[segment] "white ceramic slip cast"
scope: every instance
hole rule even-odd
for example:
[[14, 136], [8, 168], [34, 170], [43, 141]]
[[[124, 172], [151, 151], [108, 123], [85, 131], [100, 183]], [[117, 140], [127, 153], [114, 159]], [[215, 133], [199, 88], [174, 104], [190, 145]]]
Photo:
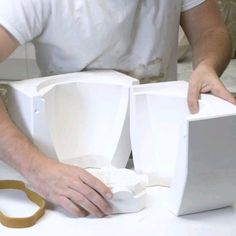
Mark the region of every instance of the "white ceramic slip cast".
[[170, 210], [177, 215], [181, 215], [219, 208], [232, 205], [236, 198], [236, 147], [235, 143], [236, 137], [236, 107], [233, 105], [221, 99], [211, 95], [202, 95], [199, 102], [200, 106], [200, 112], [194, 115], [190, 114], [187, 105], [187, 97], [188, 83], [181, 81], [177, 82], [165, 82], [157, 84], [134, 86], [131, 90], [131, 113], [130, 117], [131, 121], [131, 145], [133, 154], [135, 170], [140, 173], [146, 173], [149, 177], [149, 185], [160, 185], [171, 186], [170, 195]]
[[136, 212], [141, 210], [145, 207], [146, 203], [146, 191], [145, 191], [148, 179], [146, 175], [137, 175], [133, 170], [121, 168], [116, 168], [111, 166], [109, 167], [104, 167], [100, 169], [87, 169], [90, 173], [94, 175], [106, 184], [111, 190], [113, 194], [113, 198], [110, 202], [113, 210], [113, 214], [124, 212], [129, 213]]
[[[139, 82], [135, 79], [114, 71], [95, 71], [91, 72], [84, 72], [41, 78], [10, 83], [9, 85], [7, 101], [9, 114], [15, 123], [33, 142], [42, 151], [48, 156], [57, 159], [62, 162], [79, 166], [83, 168], [101, 168], [105, 166], [125, 167], [129, 158], [131, 152], [129, 131], [129, 103], [130, 87]], [[113, 194], [112, 204], [114, 207], [114, 213], [118, 213], [133, 212], [141, 210], [145, 205], [145, 193], [144, 188], [132, 192], [130, 187], [137, 188], [137, 182], [132, 183], [128, 179], [126, 188], [118, 184], [112, 188]]]

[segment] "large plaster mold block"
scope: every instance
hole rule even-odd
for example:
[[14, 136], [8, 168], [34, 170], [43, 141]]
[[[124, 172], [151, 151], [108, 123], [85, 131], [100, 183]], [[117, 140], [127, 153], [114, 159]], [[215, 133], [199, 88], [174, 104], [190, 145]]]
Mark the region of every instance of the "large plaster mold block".
[[232, 205], [236, 198], [236, 157], [235, 159], [236, 147], [235, 143], [236, 137], [236, 107], [225, 101], [211, 95], [202, 95], [199, 102], [200, 106], [200, 112], [194, 115], [190, 114], [187, 105], [187, 97], [188, 83], [180, 81], [178, 82], [170, 82], [148, 85], [134, 86], [131, 91], [131, 144], [136, 172], [148, 174], [149, 178], [149, 185], [153, 184], [171, 186], [170, 195], [170, 210], [177, 215], [181, 215], [213, 209]]
[[10, 83], [8, 93], [8, 110], [11, 117], [15, 123], [34, 143], [41, 150], [50, 157], [58, 159], [62, 162], [77, 165], [84, 168], [91, 167], [99, 168], [103, 166], [112, 165], [118, 167], [125, 167], [131, 151], [129, 133], [129, 92], [131, 86], [139, 83], [135, 79], [114, 71], [92, 71], [61, 75], [34, 79]]

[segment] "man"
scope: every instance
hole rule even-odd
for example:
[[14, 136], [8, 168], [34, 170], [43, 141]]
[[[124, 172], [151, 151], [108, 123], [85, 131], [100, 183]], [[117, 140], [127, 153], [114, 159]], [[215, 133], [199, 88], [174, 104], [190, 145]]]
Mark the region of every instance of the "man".
[[[152, 82], [168, 80], [175, 80], [177, 75], [177, 42], [179, 23], [182, 26], [190, 41], [193, 52], [193, 64], [194, 70], [189, 83], [188, 102], [189, 108], [192, 113], [198, 112], [198, 100], [200, 93], [210, 92], [215, 95], [235, 104], [235, 100], [220, 81], [219, 77], [229, 62], [231, 50], [229, 36], [220, 15], [216, 0], [116, 0], [24, 0], [2, 0], [0, 11], [0, 61], [5, 60], [19, 45], [31, 40], [36, 48], [37, 61], [43, 75], [48, 75], [94, 69], [113, 69], [124, 72], [137, 78], [142, 82]], [[90, 214], [99, 217], [110, 214], [111, 209], [107, 201], [112, 197], [112, 193], [105, 185], [85, 171], [79, 168], [62, 164], [52, 160], [43, 155], [15, 126], [9, 118], [6, 110], [1, 100], [0, 105], [0, 158], [17, 170], [30, 181], [36, 191], [42, 195], [48, 200], [63, 207], [77, 216], [83, 216]]]

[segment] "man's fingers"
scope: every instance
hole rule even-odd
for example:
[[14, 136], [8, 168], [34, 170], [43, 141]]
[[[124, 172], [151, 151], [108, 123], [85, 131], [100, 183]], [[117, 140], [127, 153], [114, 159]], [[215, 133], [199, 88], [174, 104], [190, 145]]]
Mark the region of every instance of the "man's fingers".
[[234, 97], [232, 95], [224, 86], [220, 81], [212, 85], [206, 83], [205, 85], [203, 84], [202, 83], [200, 87], [197, 83], [194, 83], [190, 81], [189, 85], [188, 98], [188, 105], [191, 113], [194, 114], [198, 112], [199, 110], [199, 106], [198, 101], [200, 94], [201, 93], [203, 93], [212, 92], [210, 93], [229, 102], [236, 105], [236, 101]]
[[93, 215], [100, 217], [111, 214], [112, 210], [110, 206], [106, 200], [96, 191], [91, 187], [79, 181], [75, 182], [71, 185], [73, 189], [70, 190], [75, 192], [71, 192], [70, 195], [75, 203], [80, 204], [82, 207]]
[[56, 199], [56, 203], [65, 209], [73, 215], [77, 217], [84, 217], [88, 215], [88, 212], [81, 208], [77, 205], [71, 201], [71, 200], [64, 196], [60, 196]]
[[105, 199], [106, 199], [110, 200], [112, 197], [112, 193], [110, 189], [101, 181], [95, 177], [91, 174], [87, 172], [84, 171], [83, 174], [80, 175], [80, 179], [87, 185], [94, 189], [97, 192]]
[[229, 91], [225, 88], [223, 84], [219, 84], [219, 85], [214, 86], [211, 91], [212, 94], [229, 102], [236, 105], [236, 103], [235, 99]]
[[188, 102], [188, 106], [191, 113], [194, 114], [198, 112], [199, 110], [199, 106], [198, 101], [200, 94], [200, 88], [198, 84], [192, 83], [191, 80], [189, 84], [188, 95], [188, 99], [187, 97]]
[[[95, 205], [89, 199], [88, 200], [88, 196], [85, 196], [77, 191], [73, 190], [74, 189], [71, 189], [67, 190], [67, 195], [72, 202], [77, 205], [78, 205], [88, 212], [92, 215], [98, 217], [103, 217], [104, 215], [104, 213]], [[94, 194], [91, 190], [91, 196], [89, 196], [89, 198], [94, 198]], [[100, 204], [100, 202], [97, 203]]]

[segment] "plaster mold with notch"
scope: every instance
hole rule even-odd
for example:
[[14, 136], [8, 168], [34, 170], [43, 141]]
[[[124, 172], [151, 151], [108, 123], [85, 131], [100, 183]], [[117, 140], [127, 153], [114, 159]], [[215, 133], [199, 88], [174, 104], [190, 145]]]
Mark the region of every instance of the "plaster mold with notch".
[[236, 157], [235, 159], [236, 147], [235, 143], [236, 137], [236, 106], [212, 95], [202, 94], [199, 101], [200, 109], [199, 113], [190, 115], [187, 104], [187, 99], [188, 83], [183, 81], [177, 82], [170, 82], [148, 85], [140, 85], [134, 86], [131, 90], [130, 118], [131, 124], [131, 144], [135, 169], [138, 173], [147, 174], [149, 178], [149, 185], [159, 185], [170, 186], [170, 210], [177, 215], [181, 215], [214, 209], [228, 206], [232, 206], [236, 198]]

